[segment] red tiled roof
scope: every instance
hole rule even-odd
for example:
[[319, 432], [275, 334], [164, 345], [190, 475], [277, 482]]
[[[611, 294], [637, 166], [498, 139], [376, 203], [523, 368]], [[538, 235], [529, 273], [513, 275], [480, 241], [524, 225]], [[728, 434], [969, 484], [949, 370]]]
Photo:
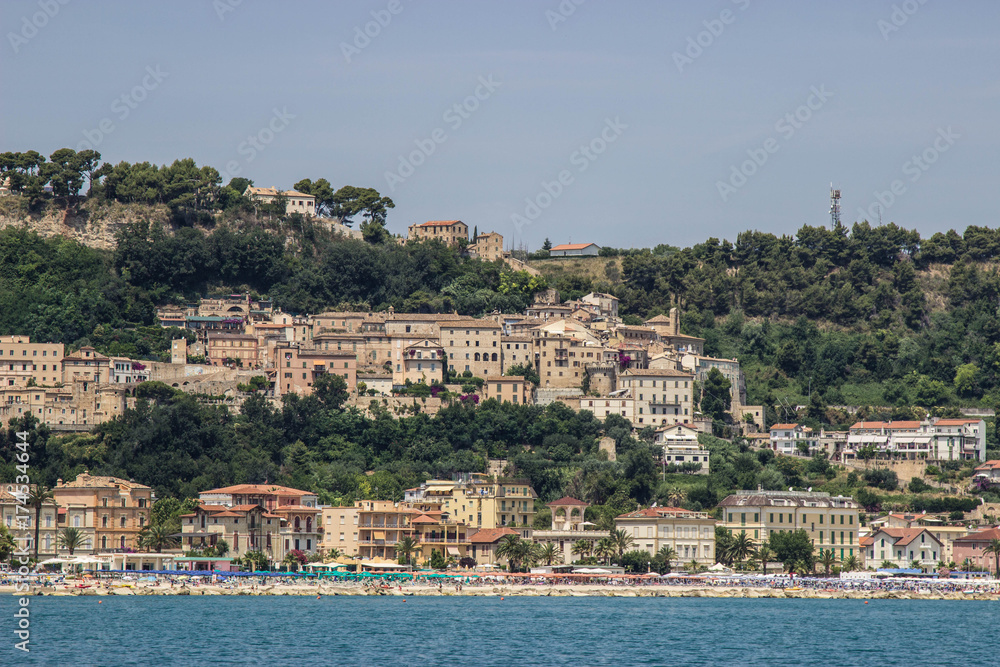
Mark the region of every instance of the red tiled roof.
[[652, 507], [638, 510], [618, 516], [617, 518], [657, 518], [665, 514], [683, 513], [684, 514], [693, 514], [693, 512], [682, 508], [672, 507]]
[[276, 485], [266, 484], [242, 484], [203, 491], [202, 494], [245, 494], [256, 493], [278, 495], [313, 495], [309, 492]]
[[518, 535], [518, 532], [506, 527], [499, 528], [480, 530], [469, 538], [470, 543], [485, 544], [490, 544], [495, 543], [507, 535]]
[[952, 542], [977, 542], [990, 541], [994, 539], [1000, 539], [1000, 529], [996, 528], [990, 528], [964, 536], [965, 537], [955, 538]]
[[871, 537], [873, 538], [880, 533], [884, 533], [896, 539], [894, 545], [905, 546], [909, 544], [922, 533], [926, 532], [930, 538], [940, 544], [940, 540], [936, 538], [925, 528], [882, 528]]
[[589, 504], [583, 501], [567, 496], [551, 502], [546, 506], [564, 506], [568, 505], [579, 506], [589, 506]]
[[1000, 469], [1000, 460], [989, 460], [975, 468], [976, 471], [983, 470], [989, 470]]
[[411, 524], [437, 524], [440, 520], [431, 517], [425, 514], [423, 514], [415, 518], [411, 519]]
[[796, 423], [783, 423], [781, 424], [776, 424], [772, 426], [770, 430], [792, 430], [800, 426]]
[[592, 243], [580, 243], [578, 244], [562, 244], [552, 247], [550, 251], [583, 249], [598, 244]]
[[973, 423], [978, 423], [981, 419], [940, 419], [933, 425], [938, 426], [960, 426]]

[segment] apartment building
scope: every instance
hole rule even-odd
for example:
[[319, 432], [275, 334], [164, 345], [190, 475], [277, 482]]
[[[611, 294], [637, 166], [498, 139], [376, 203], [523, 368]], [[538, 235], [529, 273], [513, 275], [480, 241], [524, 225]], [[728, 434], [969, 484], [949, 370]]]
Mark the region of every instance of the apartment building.
[[252, 551], [262, 551], [272, 560], [280, 560], [275, 557], [276, 547], [280, 540], [282, 517], [267, 511], [258, 504], [232, 505], [234, 506], [201, 504], [192, 513], [181, 515], [181, 547], [186, 550], [216, 546], [221, 539], [229, 546], [228, 557], [240, 558]]
[[66, 383], [77, 382], [88, 382], [106, 383], [111, 382], [111, 361], [109, 357], [99, 353], [92, 346], [85, 346], [76, 351], [62, 358], [62, 381]]
[[358, 554], [359, 536], [359, 507], [356, 505], [348, 507], [340, 507], [326, 506], [321, 508], [322, 538], [320, 544], [321, 553], [327, 554], [335, 549], [342, 554], [352, 556]]
[[830, 549], [839, 560], [852, 555], [858, 555], [859, 506], [851, 497], [833, 496], [824, 492], [771, 491], [758, 490], [754, 491], [740, 491], [725, 498], [720, 504], [723, 515], [720, 524], [732, 533], [745, 532], [758, 545], [775, 532], [805, 530], [820, 554]]
[[504, 259], [504, 244], [502, 235], [495, 232], [490, 232], [476, 236], [467, 248], [469, 252], [486, 261], [497, 261]]
[[457, 245], [467, 243], [469, 238], [469, 230], [467, 225], [459, 220], [449, 220], [445, 221], [432, 221], [408, 226], [408, 241], [438, 240], [448, 245]]
[[515, 404], [531, 404], [531, 383], [527, 382], [523, 376], [486, 376], [483, 390], [486, 399], [495, 399], [500, 402], [509, 402]]
[[683, 564], [694, 561], [703, 566], [709, 566], [715, 563], [715, 521], [709, 514], [672, 507], [652, 507], [639, 510], [619, 516], [615, 520], [616, 529], [625, 530], [633, 539], [633, 549], [646, 551], [653, 557], [662, 547], [670, 547], [676, 552], [678, 561]]
[[923, 421], [860, 421], [850, 427], [844, 455], [847, 459], [856, 457], [859, 449], [872, 447], [879, 456], [912, 460], [944, 461], [949, 460], [985, 460], [986, 446], [986, 429], [984, 420], [971, 418], [948, 419], [933, 418]]
[[501, 345], [501, 368], [504, 373], [512, 366], [529, 366], [534, 367], [534, 359], [532, 337], [526, 334], [518, 334], [514, 335], [501, 335], [500, 343]]
[[33, 380], [32, 384], [43, 386], [53, 386], [63, 381], [62, 366], [65, 346], [61, 343], [31, 343], [29, 336], [10, 335], [0, 337], [0, 387], [26, 385]]
[[313, 348], [305, 348], [297, 343], [280, 342], [276, 345], [272, 362], [275, 376], [275, 395], [294, 393], [301, 395], [308, 395], [312, 393], [312, 387], [319, 376], [327, 373], [339, 375], [346, 381], [348, 391], [354, 391], [357, 381], [357, 364], [356, 355], [353, 351], [341, 350], [320, 350]]
[[59, 508], [57, 524], [59, 529], [70, 527], [80, 530], [84, 535], [86, 546], [80, 552], [112, 551], [139, 548], [138, 535], [149, 522], [149, 514], [153, 499], [151, 488], [135, 482], [107, 476], [93, 476], [86, 471], [68, 483], [59, 478], [53, 490], [55, 501]]
[[502, 374], [501, 326], [495, 320], [464, 318], [443, 320], [437, 323], [439, 333], [438, 338], [447, 357], [449, 370], [462, 374], [467, 370], [477, 377], [497, 376]]
[[510, 478], [493, 479], [482, 473], [460, 473], [452, 480], [429, 480], [418, 487], [405, 491], [404, 502], [418, 511], [425, 512], [439, 511], [469, 527], [481, 530], [508, 527], [519, 532], [524, 539], [531, 538], [531, 525], [534, 514], [534, 500], [537, 496], [526, 479]]
[[234, 333], [210, 333], [207, 339], [207, 358], [209, 363], [214, 366], [219, 366], [229, 364], [235, 364], [244, 368], [253, 368], [259, 366], [258, 341], [256, 336]]
[[358, 512], [358, 554], [364, 559], [380, 558], [397, 559], [396, 546], [403, 537], [413, 537], [415, 532], [409, 521], [415, 510], [391, 501], [364, 500], [355, 502]]
[[661, 460], [664, 466], [672, 465], [679, 466], [686, 464], [697, 464], [701, 466], [696, 474], [709, 474], [710, 453], [698, 441], [699, 430], [684, 424], [675, 424], [657, 429], [653, 443], [662, 447]]
[[272, 544], [270, 558], [279, 563], [288, 552], [294, 549], [306, 552], [318, 551], [321, 538], [320, 515], [317, 496], [310, 492], [269, 484], [242, 484], [204, 491], [199, 494], [199, 500], [206, 505], [219, 505], [231, 508], [258, 505], [268, 514], [276, 515], [280, 521], [277, 542]]
[[927, 528], [881, 528], [860, 540], [861, 554], [866, 567], [877, 568], [883, 567], [883, 563], [889, 562], [893, 568], [908, 569], [915, 565], [926, 571], [934, 571], [943, 555], [943, 544]]
[[690, 422], [693, 415], [692, 393], [693, 389], [693, 377], [690, 373], [669, 369], [628, 369], [618, 377], [618, 390], [627, 390], [636, 403], [633, 424], [638, 428], [648, 425], [657, 426]]
[[[786, 455], [802, 455], [814, 451], [818, 448], [818, 440], [811, 428], [795, 423], [782, 423], [773, 425], [770, 430], [769, 446], [774, 452]], [[803, 447], [806, 451], [802, 451]]]
[[[20, 546], [26, 547], [27, 551], [33, 555], [35, 532], [35, 509], [29, 506], [25, 512], [25, 506], [17, 494], [23, 492], [27, 494], [34, 490], [35, 485], [24, 485], [7, 483], [0, 485], [0, 516], [7, 528], [19, 538], [27, 538], [18, 542]], [[43, 560], [56, 554], [58, 527], [58, 506], [54, 500], [48, 499], [42, 506], [39, 523], [39, 558]]]

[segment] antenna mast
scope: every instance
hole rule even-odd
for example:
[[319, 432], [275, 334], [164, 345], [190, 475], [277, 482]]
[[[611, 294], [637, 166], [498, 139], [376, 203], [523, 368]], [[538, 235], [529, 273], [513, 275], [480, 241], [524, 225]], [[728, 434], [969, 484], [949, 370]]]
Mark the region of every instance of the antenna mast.
[[841, 210], [840, 206], [841, 192], [839, 189], [834, 189], [831, 181], [830, 192], [830, 196], [831, 204], [830, 209], [831, 223], [834, 228], [840, 225], [841, 219]]

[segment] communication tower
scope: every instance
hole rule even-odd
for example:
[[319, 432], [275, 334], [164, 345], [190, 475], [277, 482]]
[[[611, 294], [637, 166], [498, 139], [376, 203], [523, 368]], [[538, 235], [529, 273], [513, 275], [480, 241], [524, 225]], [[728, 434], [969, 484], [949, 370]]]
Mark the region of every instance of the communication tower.
[[831, 221], [832, 227], [837, 227], [840, 223], [841, 217], [840, 215], [841, 211], [840, 207], [841, 191], [833, 188], [833, 184], [831, 182], [830, 191], [830, 198], [831, 202], [830, 211]]

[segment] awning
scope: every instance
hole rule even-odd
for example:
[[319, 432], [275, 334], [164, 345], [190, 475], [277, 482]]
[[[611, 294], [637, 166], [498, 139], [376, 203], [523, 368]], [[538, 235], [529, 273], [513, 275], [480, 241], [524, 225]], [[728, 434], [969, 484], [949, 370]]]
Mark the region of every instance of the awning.
[[385, 539], [385, 531], [373, 531], [372, 534], [372, 539], [383, 540]]
[[458, 548], [449, 546], [447, 549], [449, 555], [458, 556], [460, 555], [460, 552]]

